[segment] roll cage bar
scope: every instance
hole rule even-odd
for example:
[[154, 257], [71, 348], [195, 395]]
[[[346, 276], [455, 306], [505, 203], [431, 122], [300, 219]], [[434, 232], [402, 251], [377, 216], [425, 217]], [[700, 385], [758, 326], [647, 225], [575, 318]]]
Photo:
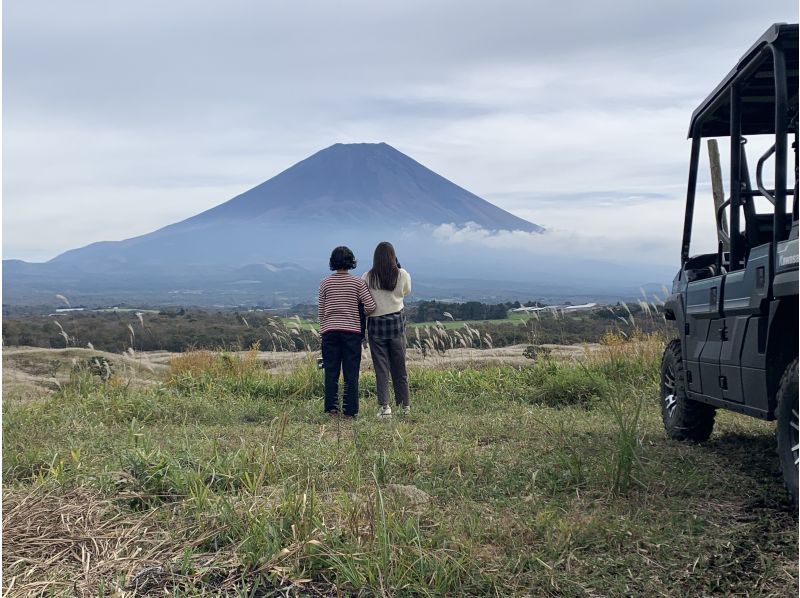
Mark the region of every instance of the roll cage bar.
[[[705, 137], [730, 136], [730, 197], [717, 211], [717, 228], [720, 229], [721, 212], [730, 205], [730, 269], [740, 269], [745, 249], [740, 234], [740, 210], [744, 198], [763, 196], [774, 205], [771, 264], [775, 264], [777, 243], [788, 236], [786, 222], [786, 196], [795, 196], [793, 214], [797, 219], [798, 49], [798, 24], [780, 24], [772, 25], [738, 62], [736, 66], [692, 114], [688, 136], [692, 141], [681, 257], [682, 267], [688, 262], [701, 140]], [[776, 142], [758, 161], [756, 176], [757, 190], [751, 189], [744, 148], [744, 135], [773, 134]], [[791, 132], [795, 137], [795, 189], [786, 190], [787, 135]], [[775, 190], [767, 190], [762, 183], [764, 162], [775, 154]]]

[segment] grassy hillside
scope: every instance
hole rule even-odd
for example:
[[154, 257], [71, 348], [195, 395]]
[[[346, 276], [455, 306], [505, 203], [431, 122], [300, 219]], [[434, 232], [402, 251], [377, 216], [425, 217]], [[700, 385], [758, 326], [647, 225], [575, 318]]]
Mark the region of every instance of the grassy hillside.
[[577, 360], [541, 359], [529, 365], [411, 369], [412, 416], [376, 420], [373, 376], [362, 376], [362, 417], [352, 422], [322, 415], [322, 377], [310, 360], [287, 374], [273, 374], [252, 354], [196, 352], [174, 358], [155, 383], [131, 384], [135, 369], [105, 382], [78, 367], [57, 391], [13, 398], [3, 404], [3, 584], [5, 595], [118, 596], [150, 593], [176, 595], [421, 595], [702, 595], [714, 593], [785, 596], [797, 594], [797, 521], [781, 487], [771, 424], [720, 412], [712, 440], [703, 445], [678, 444], [663, 438], [657, 401], [658, 365], [662, 343], [655, 338], [611, 342]]

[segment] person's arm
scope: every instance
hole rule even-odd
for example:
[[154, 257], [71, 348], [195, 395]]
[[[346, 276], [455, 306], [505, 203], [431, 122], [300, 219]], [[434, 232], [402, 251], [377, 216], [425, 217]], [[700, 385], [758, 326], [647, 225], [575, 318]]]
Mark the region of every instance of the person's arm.
[[366, 314], [370, 314], [376, 310], [377, 306], [365, 282], [362, 279], [360, 282], [358, 294], [359, 300], [364, 306], [364, 310]]
[[325, 309], [326, 295], [325, 290], [324, 281], [320, 283], [318, 305], [318, 316], [321, 327], [323, 320], [325, 313]]
[[408, 295], [411, 291], [411, 279], [410, 275], [407, 271], [403, 270], [405, 274], [404, 279], [404, 283], [402, 291], [403, 296]]

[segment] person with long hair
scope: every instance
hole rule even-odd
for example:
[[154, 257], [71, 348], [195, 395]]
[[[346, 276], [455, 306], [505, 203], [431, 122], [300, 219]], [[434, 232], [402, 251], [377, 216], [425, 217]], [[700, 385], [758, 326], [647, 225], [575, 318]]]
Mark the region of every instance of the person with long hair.
[[[324, 410], [331, 415], [339, 415], [340, 411], [347, 417], [355, 417], [359, 410], [358, 388], [363, 334], [360, 313], [360, 304], [365, 314], [371, 314], [375, 309], [376, 305], [364, 281], [348, 273], [357, 266], [354, 254], [348, 247], [335, 247], [330, 257], [329, 266], [333, 273], [321, 281], [319, 292], [319, 314], [322, 356], [325, 373], [325, 387]], [[344, 382], [343, 401], [340, 409], [338, 401], [338, 383], [341, 372]]]
[[401, 406], [404, 414], [410, 414], [410, 405], [406, 361], [405, 319], [403, 298], [411, 292], [411, 278], [409, 273], [400, 267], [394, 248], [390, 242], [382, 242], [377, 245], [374, 254], [373, 267], [362, 276], [377, 306], [367, 319], [367, 329], [370, 351], [376, 377], [377, 394], [379, 405], [378, 417], [391, 417], [392, 412], [389, 402], [388, 379], [391, 374], [396, 406]]

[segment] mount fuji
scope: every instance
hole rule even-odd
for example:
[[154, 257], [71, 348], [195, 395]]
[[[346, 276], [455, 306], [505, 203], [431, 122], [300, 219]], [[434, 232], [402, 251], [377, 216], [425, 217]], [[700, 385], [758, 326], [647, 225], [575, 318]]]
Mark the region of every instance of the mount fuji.
[[62, 253], [44, 264], [4, 259], [4, 301], [8, 303], [49, 303], [57, 293], [88, 302], [148, 301], [154, 303], [237, 304], [271, 303], [279, 295], [297, 301], [314, 297], [317, 281], [327, 270], [327, 259], [333, 246], [349, 245], [360, 260], [359, 272], [368, 268], [374, 246], [385, 239], [394, 243], [402, 264], [418, 277], [416, 288], [431, 296], [489, 297], [503, 280], [510, 294], [561, 289], [561, 295], [581, 294], [595, 283], [607, 285], [607, 280], [593, 263], [574, 264], [563, 260], [521, 260], [509, 250], [442, 242], [436, 233], [443, 228], [459, 231], [467, 227], [492, 234], [507, 231], [536, 236], [544, 232], [543, 227], [513, 215], [457, 185], [385, 143], [335, 144], [314, 154], [255, 187], [215, 207], [142, 236], [119, 241], [102, 241]]
[[107, 271], [109, 267], [158, 268], [166, 265], [239, 267], [265, 261], [289, 261], [310, 265], [321, 260], [337, 244], [357, 244], [357, 240], [377, 232], [397, 235], [399, 231], [444, 224], [464, 225], [472, 223], [489, 230], [519, 230], [538, 233], [542, 228], [507, 212], [447, 180], [385, 143], [362, 144], [336, 144], [320, 151], [248, 191], [206, 211], [148, 234], [118, 242], [101, 242], [66, 252], [54, 258], [51, 263], [71, 265], [85, 271]]

